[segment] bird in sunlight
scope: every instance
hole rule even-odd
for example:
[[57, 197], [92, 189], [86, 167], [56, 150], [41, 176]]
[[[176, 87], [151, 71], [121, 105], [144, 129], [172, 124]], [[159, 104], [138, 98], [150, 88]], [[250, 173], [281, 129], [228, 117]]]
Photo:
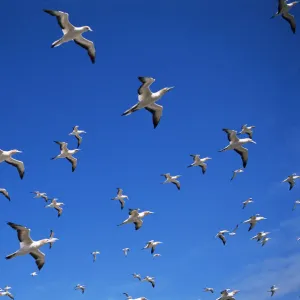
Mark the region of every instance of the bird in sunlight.
[[12, 158], [13, 155], [20, 153], [22, 153], [23, 152], [16, 149], [7, 151], [5, 151], [0, 149], [0, 163], [5, 162], [17, 168], [19, 175], [20, 178], [23, 179], [25, 173], [25, 169], [24, 164], [23, 162]]
[[269, 237], [264, 237], [261, 241], [260, 243], [261, 243], [263, 247], [271, 238]]
[[143, 220], [142, 219], [146, 216], [152, 214], [154, 214], [154, 212], [148, 211], [146, 211], [139, 213], [139, 209], [129, 209], [129, 217], [124, 221], [120, 224], [119, 224], [116, 226], [121, 226], [125, 224], [127, 224], [134, 223], [135, 227], [135, 230], [137, 230], [141, 228], [143, 224]]
[[152, 255], [155, 251], [156, 246], [160, 244], [162, 244], [162, 242], [158, 241], [150, 240], [152, 241], [147, 242], [147, 243], [143, 249], [142, 247], [142, 250], [147, 249], [151, 249], [151, 253]]
[[54, 141], [56, 144], [60, 145], [60, 149], [61, 153], [55, 157], [51, 158], [52, 160], [61, 159], [59, 158], [64, 158], [68, 160], [72, 165], [72, 172], [74, 172], [77, 166], [77, 160], [73, 155], [77, 153], [80, 149], [69, 150], [67, 147], [68, 143], [64, 142]]
[[204, 287], [204, 292], [209, 292], [214, 293], [214, 289], [212, 288], [210, 288], [206, 287], [205, 289]]
[[10, 201], [11, 199], [6, 189], [2, 188], [0, 188], [0, 193], [3, 194], [4, 197]]
[[163, 182], [162, 183], [162, 184], [171, 183], [175, 184], [178, 190], [180, 190], [181, 186], [180, 188], [180, 182], [177, 180], [180, 176], [181, 178], [181, 175], [171, 176], [170, 173], [165, 173], [167, 174], [161, 174], [161, 176], [164, 176], [166, 180]]
[[141, 280], [141, 275], [139, 274], [134, 273], [132, 274], [133, 278], [138, 279], [140, 282]]
[[11, 254], [6, 256], [6, 260], [11, 259], [15, 257], [24, 255], [29, 254], [34, 258], [37, 266], [39, 270], [41, 270], [45, 262], [45, 254], [40, 251], [39, 248], [46, 244], [55, 242], [59, 239], [55, 238], [50, 238], [44, 239], [37, 241], [33, 241], [30, 236], [30, 229], [20, 225], [10, 222], [6, 223], [12, 228], [17, 231], [18, 238], [20, 243], [20, 249], [15, 252]]
[[296, 200], [294, 203], [294, 205], [292, 210], [293, 212], [296, 208], [299, 203], [300, 205], [300, 200]]
[[60, 217], [63, 211], [63, 209], [64, 208], [60, 207], [64, 205], [64, 203], [57, 202], [58, 199], [57, 198], [53, 198], [50, 204], [45, 206], [45, 208], [54, 208], [58, 213], [58, 217]]
[[121, 205], [121, 209], [123, 209], [125, 205], [125, 199], [129, 200], [128, 196], [127, 195], [123, 195], [123, 190], [121, 188], [117, 188], [117, 196], [111, 199], [112, 200], [117, 200], [119, 201]]
[[252, 143], [256, 144], [257, 143], [250, 138], [239, 139], [237, 136], [237, 132], [234, 130], [227, 129], [223, 129], [224, 132], [227, 133], [227, 137], [230, 143], [229, 144], [229, 145], [219, 151], [219, 152], [223, 152], [229, 150], [233, 150], [238, 153], [241, 156], [242, 160], [244, 169], [245, 168], [247, 164], [248, 160], [248, 149], [243, 147], [244, 144], [248, 143]]
[[93, 262], [95, 262], [98, 254], [100, 254], [100, 252], [99, 251], [95, 251], [91, 253], [93, 257]]
[[123, 294], [126, 296], [126, 300], [127, 299], [130, 300], [128, 299], [133, 299], [132, 296], [131, 296], [127, 293], [124, 292]]
[[137, 78], [142, 84], [138, 90], [138, 103], [133, 106], [122, 114], [122, 116], [127, 116], [131, 114], [136, 111], [144, 108], [152, 114], [152, 120], [154, 128], [156, 128], [160, 121], [162, 114], [163, 106], [156, 104], [156, 103], [161, 97], [174, 88], [175, 87], [166, 87], [158, 91], [153, 93], [150, 89], [150, 85], [155, 82], [155, 79], [150, 77], [141, 77], [141, 76]]
[[46, 201], [44, 202], [48, 202], [48, 197], [46, 193], [42, 193], [38, 191], [34, 191], [30, 193], [36, 194], [35, 195], [34, 198], [42, 198]]
[[218, 237], [222, 242], [224, 246], [226, 245], [226, 241], [225, 234], [230, 232], [227, 230], [222, 230], [220, 231], [219, 231], [215, 237], [216, 238]]
[[204, 174], [205, 174], [207, 167], [206, 161], [213, 159], [209, 157], [202, 158], [201, 159], [199, 154], [192, 154], [189, 156], [193, 157], [193, 163], [188, 166], [188, 168], [193, 167], [197, 167], [197, 166], [201, 167], [203, 175]]
[[230, 232], [228, 233], [231, 237], [232, 236], [236, 235], [236, 232], [239, 227], [239, 224], [237, 224], [234, 229]]
[[267, 236], [269, 233], [270, 235], [270, 232], [266, 232], [262, 231], [263, 232], [260, 232], [256, 235], [251, 238], [251, 240], [257, 240], [258, 243], [260, 241]]
[[254, 201], [253, 202], [252, 198], [248, 198], [246, 201], [242, 202], [243, 204], [243, 205], [242, 209], [246, 209], [245, 208], [249, 203], [253, 203]]
[[84, 293], [86, 288], [85, 285], [77, 284], [74, 289], [77, 290], [81, 290], [82, 294]]
[[160, 257], [161, 257], [161, 254], [153, 254], [153, 258]]
[[30, 273], [31, 276], [34, 277], [38, 275], [37, 272], [34, 272]]
[[6, 291], [0, 291], [0, 297], [3, 296], [7, 296], [11, 299], [13, 300], [14, 298], [14, 297], [10, 292]]
[[238, 169], [234, 171], [233, 172], [233, 176], [231, 177], [231, 181], [235, 178], [237, 174], [244, 172], [244, 170], [242, 169]]
[[230, 293], [230, 289], [226, 289], [226, 290], [221, 291], [221, 297], [220, 297], [216, 300], [235, 300], [234, 296], [240, 291], [238, 290], [234, 290], [231, 292]]
[[151, 284], [154, 289], [155, 285], [155, 278], [153, 277], [147, 276], [141, 281], [146, 281], [150, 283], [151, 283]]
[[82, 136], [81, 138], [80, 134], [87, 133], [83, 130], [78, 130], [79, 126], [78, 125], [74, 126], [72, 132], [68, 134], [70, 135], [74, 135], [77, 140], [77, 147], [78, 149], [82, 141]]
[[297, 173], [293, 173], [293, 174], [288, 176], [285, 180], [281, 181], [283, 182], [281, 183], [288, 182], [290, 187], [289, 188], [290, 191], [294, 186], [295, 184], [295, 180], [300, 178], [300, 176], [298, 175], [295, 174]]
[[247, 134], [249, 138], [251, 138], [252, 140], [253, 131], [251, 130], [255, 128], [255, 126], [247, 126], [247, 124], [246, 124], [241, 127], [241, 131], [237, 134], [239, 135], [243, 134]]
[[128, 254], [128, 253], [130, 250], [130, 248], [124, 248], [123, 250], [122, 248], [122, 250], [124, 254], [126, 258]]
[[247, 220], [246, 220], [243, 222], [244, 224], [249, 223], [250, 225], [249, 229], [247, 230], [250, 231], [254, 228], [257, 223], [258, 222], [262, 220], [266, 220], [266, 218], [262, 216], [259, 215], [261, 214], [257, 214], [253, 216], [252, 216]]
[[272, 285], [269, 291], [267, 291], [271, 293], [271, 297], [276, 293], [279, 288], [274, 285]]

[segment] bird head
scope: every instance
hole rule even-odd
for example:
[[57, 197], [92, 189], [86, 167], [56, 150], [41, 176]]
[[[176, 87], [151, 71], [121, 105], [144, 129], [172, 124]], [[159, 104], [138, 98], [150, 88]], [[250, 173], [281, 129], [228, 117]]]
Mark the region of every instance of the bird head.
[[88, 26], [86, 26], [84, 27], [85, 31], [94, 31]]
[[145, 211], [144, 213], [145, 215], [154, 214], [154, 212], [149, 211]]
[[256, 142], [254, 140], [250, 139], [249, 138], [249, 142], [256, 144]]
[[57, 241], [59, 239], [57, 238], [49, 238], [48, 240], [47, 238], [47, 243], [53, 243]]
[[22, 151], [15, 149], [14, 149], [10, 152], [12, 152], [12, 154], [22, 153]]
[[162, 93], [164, 94], [168, 92], [174, 88], [175, 87], [166, 87], [162, 89]]

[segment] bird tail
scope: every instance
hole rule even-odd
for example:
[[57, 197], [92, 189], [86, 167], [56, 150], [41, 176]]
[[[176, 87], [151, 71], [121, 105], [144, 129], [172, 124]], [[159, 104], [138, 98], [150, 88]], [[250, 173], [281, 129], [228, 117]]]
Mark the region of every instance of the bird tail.
[[122, 116], [126, 116], [129, 115], [137, 110], [138, 110], [138, 104], [135, 105], [129, 109], [125, 111], [122, 115]]
[[57, 156], [53, 157], [50, 159], [53, 160], [57, 159]]
[[227, 150], [228, 147], [226, 147], [220, 150], [218, 150], [218, 152], [222, 152], [226, 150]]
[[6, 256], [7, 261], [8, 259], [12, 259], [12, 258], [16, 257], [18, 252], [17, 251], [11, 254]]
[[52, 43], [51, 48], [53, 48], [59, 46], [61, 43], [62, 39], [60, 39]]

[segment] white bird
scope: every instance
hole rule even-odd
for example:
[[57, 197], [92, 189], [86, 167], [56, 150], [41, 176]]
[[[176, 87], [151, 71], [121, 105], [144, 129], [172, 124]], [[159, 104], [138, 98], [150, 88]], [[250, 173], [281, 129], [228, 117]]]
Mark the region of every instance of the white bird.
[[243, 208], [242, 206], [243, 210], [249, 203], [253, 203], [254, 202], [251, 197], [249, 198], [245, 201], [241, 203], [243, 203]]
[[133, 278], [138, 279], [140, 282], [141, 280], [141, 275], [139, 274], [134, 273], [132, 274]]
[[212, 288], [206, 288], [208, 287], [204, 288], [204, 292], [209, 292], [214, 293], [214, 289]]
[[138, 78], [142, 83], [138, 90], [138, 103], [123, 113], [122, 116], [126, 116], [136, 111], [144, 108], [151, 113], [152, 113], [153, 118], [153, 122], [154, 128], [156, 128], [160, 121], [160, 119], [162, 115], [163, 106], [156, 104], [156, 100], [157, 102], [161, 97], [175, 87], [166, 87], [154, 93], [150, 91], [150, 86], [154, 81], [155, 83], [155, 79], [150, 77], [138, 77]]
[[232, 236], [236, 235], [236, 232], [239, 227], [239, 224], [237, 224], [234, 229], [230, 232], [228, 233], [231, 237]]
[[222, 230], [220, 231], [219, 231], [215, 237], [217, 238], [217, 237], [222, 241], [223, 245], [226, 245], [226, 241], [225, 234], [230, 232], [227, 230]]
[[60, 145], [60, 147], [61, 153], [55, 157], [52, 158], [52, 160], [55, 160], [61, 158], [66, 158], [72, 165], [72, 172], [74, 172], [76, 168], [77, 164], [77, 160], [73, 155], [77, 153], [80, 149], [69, 150], [67, 147], [68, 143], [64, 142], [54, 141], [56, 144]]
[[112, 200], [117, 200], [119, 201], [121, 205], [121, 209], [123, 209], [125, 205], [125, 201], [124, 199], [130, 200], [129, 199], [127, 195], [123, 195], [123, 190], [121, 188], [117, 188], [117, 196], [111, 199]]
[[279, 288], [274, 285], [273, 284], [268, 292], [271, 292], [271, 296], [273, 296]]
[[152, 241], [147, 242], [147, 243], [143, 249], [142, 247], [142, 250], [146, 249], [150, 249], [151, 247], [151, 253], [152, 255], [155, 251], [156, 246], [160, 244], [162, 244], [162, 242], [158, 241], [150, 240]]
[[138, 297], [140, 298], [131, 299], [134, 300], [149, 300], [145, 297]]
[[50, 204], [45, 206], [45, 208], [54, 208], [58, 213], [58, 217], [60, 217], [63, 211], [63, 208], [61, 206], [65, 204], [63, 203], [57, 202], [58, 199], [57, 198], [53, 198]]
[[34, 191], [30, 193], [36, 194], [35, 195], [34, 198], [42, 198], [46, 201], [44, 202], [48, 202], [48, 197], [46, 193], [42, 193], [38, 191]]
[[44, 239], [37, 241], [33, 241], [30, 236], [30, 229], [20, 225], [10, 222], [6, 223], [17, 231], [19, 242], [20, 240], [20, 249], [15, 252], [11, 254], [6, 256], [6, 259], [11, 259], [15, 257], [24, 255], [29, 254], [34, 258], [37, 266], [40, 271], [45, 262], [45, 254], [40, 251], [39, 248], [40, 248], [44, 245], [50, 243], [52, 243], [58, 240], [57, 238], [45, 239]]
[[95, 251], [91, 253], [93, 256], [93, 262], [97, 261], [96, 260], [97, 255], [101, 253], [99, 251]]
[[22, 151], [16, 150], [16, 149], [8, 151], [5, 151], [0, 149], [0, 163], [3, 162], [5, 162], [17, 168], [20, 178], [23, 179], [25, 171], [24, 163], [23, 162], [12, 158], [13, 155], [18, 153], [22, 153]]
[[240, 291], [238, 290], [232, 290], [234, 291], [230, 292], [229, 293], [230, 289], [226, 289], [226, 290], [221, 291], [221, 297], [220, 297], [216, 300], [235, 300], [234, 296]]
[[146, 281], [150, 283], [151, 283], [151, 284], [154, 289], [155, 285], [155, 278], [153, 277], [147, 276], [141, 281]]
[[153, 254], [153, 258], [157, 257], [161, 257], [161, 254]]
[[250, 223], [250, 227], [249, 227], [248, 231], [252, 230], [256, 224], [258, 222], [262, 220], [266, 220], [266, 218], [259, 215], [260, 214], [255, 214], [257, 215], [252, 216], [247, 220], [246, 220], [242, 223]]
[[4, 291], [0, 291], [0, 296], [7, 296], [11, 299], [13, 300], [14, 298], [14, 297], [10, 292], [6, 291], [2, 292]]
[[127, 257], [128, 253], [130, 250], [130, 248], [126, 248], [122, 249], [123, 252], [126, 257]]
[[243, 162], [243, 167], [245, 168], [247, 164], [248, 160], [248, 149], [243, 147], [244, 144], [248, 143], [252, 143], [256, 144], [257, 143], [250, 138], [239, 139], [237, 136], [237, 132], [234, 130], [226, 129], [222, 129], [223, 131], [227, 133], [227, 137], [230, 143], [229, 144], [229, 145], [218, 151], [221, 152], [229, 150], [233, 150], [238, 153], [241, 157]]
[[32, 276], [33, 277], [38, 275], [37, 272], [33, 272], [29, 274]]
[[296, 22], [294, 16], [289, 13], [290, 9], [296, 5], [300, 1], [296, 1], [289, 3], [287, 3], [287, 0], [278, 0], [278, 9], [275, 15], [272, 16], [271, 19], [281, 15], [283, 19], [285, 19], [290, 25], [292, 32], [295, 33], [296, 31]]
[[178, 190], [180, 190], [180, 182], [177, 180], [180, 176], [181, 178], [181, 175], [171, 176], [170, 173], [165, 173], [167, 174], [161, 174], [161, 176], [164, 176], [166, 180], [161, 184], [171, 183], [175, 184]]
[[270, 232], [266, 232], [262, 231], [263, 232], [259, 232], [258, 234], [251, 238], [251, 240], [255, 240], [256, 238], [257, 242], [258, 242], [262, 240], [264, 238], [269, 234], [270, 234]]
[[207, 168], [207, 164], [205, 162], [212, 159], [213, 158], [208, 157], [202, 158], [201, 159], [199, 154], [192, 154], [189, 156], [193, 157], [193, 161], [194, 160], [192, 164], [188, 166], [188, 168], [191, 167], [196, 167], [198, 166], [202, 168], [202, 173], [205, 174]]
[[10, 201], [11, 200], [9, 195], [6, 189], [2, 188], [0, 188], [0, 193], [4, 195], [4, 197], [8, 199]]
[[75, 127], [74, 125], [72, 132], [68, 134], [70, 135], [74, 135], [76, 138], [78, 142], [77, 145], [77, 147], [78, 149], [82, 141], [82, 136], [81, 138], [80, 134], [87, 133], [83, 130], [78, 130], [78, 126], [79, 127], [77, 124]]
[[281, 183], [288, 182], [290, 186], [289, 190], [291, 190], [295, 184], [295, 180], [300, 178], [300, 176], [298, 175], [295, 174], [297, 173], [293, 173], [293, 174], [288, 176], [285, 180], [281, 181], [283, 182]]
[[142, 219], [146, 216], [152, 214], [154, 214], [154, 212], [148, 211], [146, 211], [139, 213], [139, 209], [129, 209], [129, 217], [124, 221], [116, 226], [120, 226], [125, 224], [134, 223], [135, 227], [135, 230], [137, 230], [141, 228], [143, 223], [143, 221]]
[[293, 212], [295, 210], [297, 205], [300, 204], [300, 200], [296, 200], [294, 203], [293, 210], [292, 208]]
[[247, 124], [244, 125], [240, 128], [242, 129], [238, 134], [238, 135], [243, 134], [247, 134], [249, 137], [250, 138], [252, 139], [253, 131], [251, 130], [255, 128], [255, 126], [248, 126], [247, 128]]
[[86, 289], [85, 285], [77, 284], [74, 289], [77, 290], [81, 290], [82, 294], [85, 292], [85, 287]]
[[92, 31], [92, 29], [88, 26], [76, 27], [72, 25], [69, 21], [69, 14], [61, 11], [59, 11], [44, 9], [43, 11], [57, 18], [58, 23], [61, 28], [63, 33], [63, 37], [56, 41], [52, 43], [51, 48], [59, 46], [64, 43], [71, 41], [74, 41], [75, 43], [88, 51], [88, 54], [93, 64], [95, 63], [96, 51], [93, 42], [82, 37], [82, 34], [88, 31]]
[[262, 246], [263, 246], [272, 238], [266, 237], [264, 237], [261, 241]]
[[132, 299], [133, 299], [132, 296], [131, 296], [127, 293], [124, 292], [123, 294], [126, 296], [127, 300]]
[[233, 175], [231, 179], [231, 181], [235, 178], [238, 173], [241, 173], [245, 171], [242, 169], [238, 169], [234, 171], [233, 170]]

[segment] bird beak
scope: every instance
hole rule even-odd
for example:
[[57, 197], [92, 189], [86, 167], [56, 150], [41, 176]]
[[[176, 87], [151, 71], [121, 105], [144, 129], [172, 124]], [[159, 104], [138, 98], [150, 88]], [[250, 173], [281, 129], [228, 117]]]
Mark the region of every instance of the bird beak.
[[90, 31], [92, 32], [93, 31], [90, 27], [89, 30]]
[[175, 86], [167, 88], [167, 91], [169, 91], [173, 89], [174, 87]]
[[257, 144], [256, 142], [252, 140], [252, 143]]

